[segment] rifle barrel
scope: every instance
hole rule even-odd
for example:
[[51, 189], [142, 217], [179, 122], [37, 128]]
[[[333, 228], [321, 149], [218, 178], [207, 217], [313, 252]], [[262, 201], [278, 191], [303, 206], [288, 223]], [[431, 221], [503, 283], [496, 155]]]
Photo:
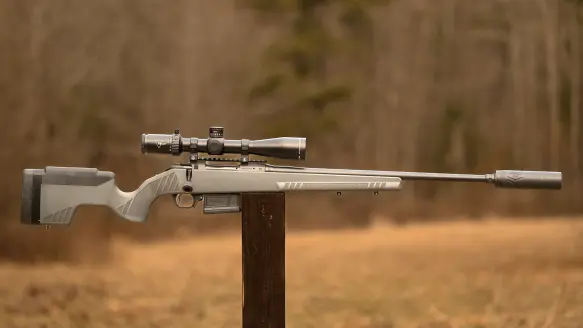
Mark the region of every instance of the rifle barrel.
[[398, 177], [404, 180], [439, 181], [472, 182], [479, 182], [490, 183], [497, 187], [502, 188], [529, 189], [562, 189], [562, 172], [535, 171], [499, 170], [492, 174], [465, 174], [443, 173], [419, 172], [391, 171], [363, 170], [339, 169], [317, 168], [311, 168], [284, 166], [267, 165], [267, 171], [292, 173], [296, 172], [320, 174], [349, 175], [375, 176], [392, 177]]

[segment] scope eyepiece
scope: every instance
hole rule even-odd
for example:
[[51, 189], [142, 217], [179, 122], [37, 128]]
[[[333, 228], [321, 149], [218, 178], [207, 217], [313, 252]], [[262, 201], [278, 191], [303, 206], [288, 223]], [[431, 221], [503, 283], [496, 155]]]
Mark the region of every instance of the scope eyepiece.
[[221, 127], [210, 127], [208, 138], [185, 138], [180, 135], [179, 130], [175, 130], [174, 134], [142, 134], [141, 141], [141, 152], [144, 154], [152, 153], [157, 154], [167, 154], [178, 156], [184, 152], [193, 153], [206, 153], [210, 155], [236, 154], [247, 155], [251, 154], [266, 157], [285, 159], [305, 160], [306, 154], [306, 138], [286, 137], [256, 140], [240, 139], [242, 140], [229, 140], [223, 138], [224, 129]]

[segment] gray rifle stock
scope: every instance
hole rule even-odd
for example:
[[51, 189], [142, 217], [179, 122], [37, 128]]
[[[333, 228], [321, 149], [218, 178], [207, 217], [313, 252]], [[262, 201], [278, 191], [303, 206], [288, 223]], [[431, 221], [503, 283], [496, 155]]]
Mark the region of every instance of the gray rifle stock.
[[[190, 153], [190, 163], [173, 165], [166, 170], [147, 179], [135, 191], [125, 192], [118, 188], [114, 173], [93, 168], [61, 167], [47, 167], [43, 169], [27, 169], [23, 170], [21, 209], [21, 223], [41, 225], [69, 225], [77, 208], [83, 205], [93, 205], [108, 206], [124, 219], [136, 222], [146, 222], [152, 204], [159, 196], [172, 195], [180, 208], [190, 208], [202, 201], [204, 214], [231, 213], [240, 212], [240, 194], [248, 192], [365, 191], [377, 193], [381, 191], [397, 191], [401, 189], [403, 180], [421, 180], [489, 183], [499, 188], [558, 189], [562, 188], [562, 174], [558, 172], [532, 171], [497, 171], [493, 174], [480, 175], [414, 172], [313, 168], [271, 165], [261, 161], [249, 160], [248, 154], [291, 159], [305, 159], [306, 140], [302, 138], [278, 138], [252, 141], [248, 140], [226, 140], [222, 138], [223, 128], [212, 127], [209, 132], [210, 137], [206, 139], [181, 137], [177, 129], [173, 135], [142, 135], [142, 153], [165, 153], [177, 156], [186, 151]], [[243, 156], [237, 159], [211, 158], [199, 158], [197, 152], [204, 152], [210, 155], [222, 155], [228, 153], [238, 153]]]

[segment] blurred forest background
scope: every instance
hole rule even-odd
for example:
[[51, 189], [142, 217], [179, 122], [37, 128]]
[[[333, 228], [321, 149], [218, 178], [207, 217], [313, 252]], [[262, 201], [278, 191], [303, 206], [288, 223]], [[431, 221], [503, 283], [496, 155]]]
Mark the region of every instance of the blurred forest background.
[[185, 136], [205, 136], [209, 125], [225, 126], [226, 138], [308, 137], [307, 162], [288, 164], [342, 168], [477, 173], [490, 173], [497, 169], [561, 170], [565, 176], [563, 192], [495, 190], [485, 184], [407, 183], [403, 191], [382, 196], [290, 195], [288, 201], [289, 228], [319, 228], [366, 226], [377, 216], [401, 222], [459, 217], [576, 215], [581, 212], [583, 121], [583, 2], [563, 0], [298, 0], [202, 0], [198, 1], [120, 0], [0, 0], [0, 137], [2, 141], [0, 181], [1, 257], [9, 259], [69, 259], [91, 247], [95, 259], [107, 258], [107, 241], [117, 234], [139, 239], [165, 238], [237, 227], [238, 216], [202, 216], [199, 210], [178, 210], [166, 199], [157, 201], [146, 226], [124, 222], [107, 209], [80, 209], [71, 228], [45, 231], [19, 225], [21, 170], [43, 166], [87, 166], [115, 172], [121, 189], [134, 190], [142, 181], [175, 162], [177, 158], [141, 155], [139, 147], [141, 133], [170, 133], [178, 127]]

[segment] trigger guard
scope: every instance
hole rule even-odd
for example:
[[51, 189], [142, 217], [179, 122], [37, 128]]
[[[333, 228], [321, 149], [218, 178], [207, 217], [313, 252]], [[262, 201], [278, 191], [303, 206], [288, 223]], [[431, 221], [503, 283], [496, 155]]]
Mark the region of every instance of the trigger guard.
[[[196, 197], [190, 194], [176, 194], [172, 196], [174, 196], [174, 200], [177, 207], [182, 208], [193, 208], [197, 204], [197, 200]], [[191, 197], [191, 202], [188, 203], [191, 205], [184, 206], [180, 200], [181, 197], [185, 197], [186, 196]]]

